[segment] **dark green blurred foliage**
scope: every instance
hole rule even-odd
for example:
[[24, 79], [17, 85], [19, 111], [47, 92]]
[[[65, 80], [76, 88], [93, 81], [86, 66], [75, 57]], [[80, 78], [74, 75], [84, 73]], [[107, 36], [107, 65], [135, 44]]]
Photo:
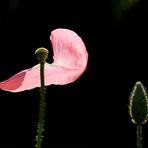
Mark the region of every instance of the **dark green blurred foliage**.
[[9, 6], [11, 10], [15, 12], [16, 11], [18, 10], [19, 6], [20, 0], [9, 0]]
[[146, 89], [141, 82], [137, 82], [134, 87], [132, 93], [131, 91], [129, 106], [129, 111], [131, 118], [132, 122], [136, 124], [142, 124], [146, 122], [148, 117], [148, 102], [147, 91]]
[[137, 5], [140, 0], [114, 0], [114, 5], [113, 10], [114, 8], [113, 12], [114, 11], [116, 17], [120, 19], [120, 17], [122, 17], [124, 13], [130, 9], [132, 8], [130, 7], [134, 7], [132, 6]]

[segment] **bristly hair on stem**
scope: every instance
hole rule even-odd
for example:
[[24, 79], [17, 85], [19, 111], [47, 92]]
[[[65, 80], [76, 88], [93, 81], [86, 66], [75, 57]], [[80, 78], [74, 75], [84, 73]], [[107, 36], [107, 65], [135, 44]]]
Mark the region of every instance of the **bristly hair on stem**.
[[39, 116], [39, 120], [36, 139], [37, 142], [35, 147], [37, 148], [41, 148], [42, 141], [43, 137], [44, 126], [45, 118], [44, 120], [45, 114], [45, 105], [46, 107], [45, 98], [45, 87], [44, 72], [44, 65], [46, 60], [48, 56], [48, 50], [45, 48], [40, 48], [36, 50], [35, 53], [40, 64], [40, 81], [41, 85], [40, 90], [40, 101]]
[[142, 124], [137, 124], [137, 148], [142, 148]]

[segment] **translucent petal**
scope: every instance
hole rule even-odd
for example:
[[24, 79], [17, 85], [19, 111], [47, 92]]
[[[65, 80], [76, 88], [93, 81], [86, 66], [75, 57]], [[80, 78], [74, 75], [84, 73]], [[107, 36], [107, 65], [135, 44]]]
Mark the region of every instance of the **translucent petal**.
[[[88, 55], [84, 44], [81, 38], [74, 32], [70, 30], [66, 29], [57, 29], [51, 32], [51, 34], [50, 39], [52, 44], [54, 55], [54, 62], [51, 64], [45, 63], [44, 76], [45, 74], [45, 85], [47, 86], [53, 84], [60, 85], [64, 85], [73, 82], [80, 77], [85, 70], [87, 65], [88, 57]], [[40, 66], [39, 64], [33, 67], [22, 71], [16, 74], [7, 80], [0, 82], [0, 89], [7, 91], [16, 92], [33, 89], [33, 88], [40, 87]]]

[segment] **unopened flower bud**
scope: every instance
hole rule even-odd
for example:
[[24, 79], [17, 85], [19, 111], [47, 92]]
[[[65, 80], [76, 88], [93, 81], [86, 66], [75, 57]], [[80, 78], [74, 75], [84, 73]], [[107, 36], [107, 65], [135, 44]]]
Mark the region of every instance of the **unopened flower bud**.
[[143, 124], [147, 122], [148, 118], [148, 98], [147, 91], [143, 84], [139, 81], [135, 83], [135, 85], [132, 92], [131, 93], [129, 103], [129, 111], [131, 118], [132, 122], [136, 124]]

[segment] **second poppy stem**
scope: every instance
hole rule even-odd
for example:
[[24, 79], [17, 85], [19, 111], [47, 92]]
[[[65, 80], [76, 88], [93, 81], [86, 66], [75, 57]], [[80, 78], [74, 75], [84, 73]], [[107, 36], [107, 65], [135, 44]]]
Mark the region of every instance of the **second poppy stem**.
[[137, 126], [137, 148], [142, 148], [142, 126], [143, 125], [139, 124]]
[[41, 148], [42, 141], [43, 137], [44, 124], [45, 120], [44, 121], [45, 111], [45, 104], [46, 106], [45, 101], [45, 86], [44, 82], [45, 84], [44, 79], [44, 62], [41, 62], [40, 65], [40, 80], [41, 84], [40, 91], [40, 103], [39, 116], [39, 120], [37, 134], [38, 132], [36, 139], [37, 137], [36, 141], [37, 140], [36, 148]]

